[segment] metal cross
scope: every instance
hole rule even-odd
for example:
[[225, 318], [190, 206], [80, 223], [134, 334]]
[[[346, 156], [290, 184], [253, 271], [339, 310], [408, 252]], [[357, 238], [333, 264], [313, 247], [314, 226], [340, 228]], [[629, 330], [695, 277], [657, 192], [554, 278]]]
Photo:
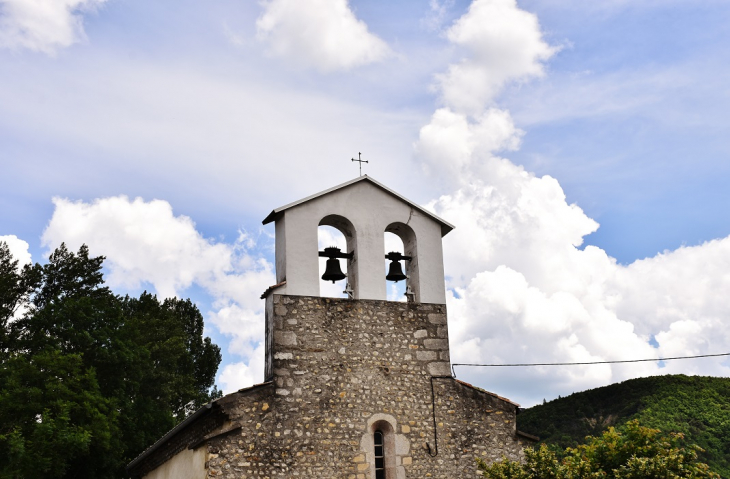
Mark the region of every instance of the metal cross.
[[357, 160], [353, 158], [352, 157], [351, 161], [356, 162], [356, 161], [359, 162], [360, 172], [360, 176], [362, 176], [362, 163], [370, 163], [366, 160], [361, 160], [361, 154], [359, 151], [358, 155], [358, 159]]

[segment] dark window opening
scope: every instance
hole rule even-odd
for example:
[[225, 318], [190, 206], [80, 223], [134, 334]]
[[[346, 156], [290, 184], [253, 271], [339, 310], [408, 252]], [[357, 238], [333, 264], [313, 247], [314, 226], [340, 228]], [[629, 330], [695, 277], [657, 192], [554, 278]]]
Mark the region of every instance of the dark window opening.
[[385, 472], [384, 442], [384, 437], [383, 432], [379, 430], [374, 432], [374, 446], [375, 468], [375, 479], [386, 479]]

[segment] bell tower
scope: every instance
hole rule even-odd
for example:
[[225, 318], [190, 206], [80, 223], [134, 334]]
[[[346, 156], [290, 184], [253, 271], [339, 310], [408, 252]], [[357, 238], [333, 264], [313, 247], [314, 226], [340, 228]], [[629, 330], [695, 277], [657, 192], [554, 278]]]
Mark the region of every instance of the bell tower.
[[[264, 291], [266, 324], [265, 382], [229, 394], [202, 407], [129, 464], [134, 479], [176, 479], [180, 477], [222, 477], [287, 479], [293, 477], [322, 477], [342, 479], [396, 479], [466, 477], [474, 474], [476, 456], [491, 462], [505, 456], [517, 461], [524, 457], [522, 447], [534, 439], [516, 431], [517, 404], [452, 377], [441, 239], [453, 226], [366, 175], [272, 211], [263, 224], [275, 222], [277, 283]], [[318, 226], [333, 226], [345, 236], [345, 246], [318, 251]], [[348, 298], [322, 297], [319, 286], [325, 279], [348, 284]], [[386, 279], [406, 282], [408, 301], [386, 301]], [[403, 251], [386, 254], [391, 263], [386, 274], [385, 232], [396, 234], [403, 241]], [[327, 257], [327, 270], [321, 279], [318, 264], [321, 257]], [[347, 274], [342, 274], [342, 262], [347, 261]]]
[[[333, 280], [340, 279], [335, 261], [347, 260], [347, 283], [352, 299], [386, 300], [386, 290], [383, 268], [384, 254], [384, 232], [395, 233], [403, 242], [405, 251], [399, 258], [391, 257], [394, 266], [399, 259], [405, 259], [406, 270], [401, 277], [395, 271], [393, 278], [405, 279], [410, 301], [421, 303], [445, 304], [445, 286], [441, 238], [453, 229], [452, 225], [366, 175], [273, 210], [262, 223], [275, 223], [275, 230], [277, 294], [304, 296], [320, 296], [320, 279], [318, 272], [318, 257], [328, 257], [328, 265], [332, 268]], [[347, 251], [317, 251], [317, 228], [322, 225], [333, 226], [346, 237]]]

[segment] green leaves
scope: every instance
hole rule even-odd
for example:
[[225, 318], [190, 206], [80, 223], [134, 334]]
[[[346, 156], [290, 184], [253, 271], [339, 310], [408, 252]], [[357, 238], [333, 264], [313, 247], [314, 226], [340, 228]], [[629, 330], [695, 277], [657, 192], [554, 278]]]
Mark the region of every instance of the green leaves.
[[112, 406], [113, 401], [101, 394], [93, 370], [84, 368], [80, 355], [68, 355], [51, 349], [31, 355], [15, 353], [4, 363], [0, 375], [0, 384], [4, 385], [0, 393], [0, 417], [4, 418], [0, 431], [0, 462], [0, 477], [63, 477], [70, 464], [69, 458], [105, 452], [110, 449], [112, 436], [118, 433], [115, 426], [116, 414]]
[[478, 460], [478, 466], [484, 477], [494, 479], [586, 479], [590, 478], [621, 479], [720, 479], [719, 475], [710, 471], [707, 465], [697, 460], [697, 452], [701, 450], [695, 446], [683, 447], [679, 444], [683, 436], [678, 434], [663, 435], [659, 430], [640, 426], [638, 421], [630, 421], [621, 431], [611, 427], [598, 438], [588, 438], [587, 444], [564, 450], [561, 460], [556, 453], [544, 444], [540, 445], [538, 449], [525, 449], [525, 464], [506, 460], [490, 465]]
[[704, 450], [697, 455], [701, 461], [707, 463], [717, 472], [725, 476], [730, 476], [730, 379], [724, 378], [677, 375], [668, 375], [635, 379], [621, 383], [578, 393], [525, 410], [519, 417], [519, 429], [538, 435], [544, 443], [565, 447], [576, 447], [586, 435], [597, 436], [611, 426], [619, 426], [632, 419], [638, 419], [642, 425], [666, 431], [681, 432], [685, 438], [683, 443], [696, 443]]
[[115, 478], [125, 476], [124, 466], [189, 413], [220, 394], [212, 384], [221, 358], [219, 348], [203, 335], [203, 318], [196, 306], [188, 300], [168, 299], [161, 303], [155, 296], [145, 293], [138, 298], [117, 297], [104, 285], [102, 271], [103, 257], [92, 258], [84, 245], [75, 255], [62, 245], [51, 256], [48, 264], [18, 268], [5, 243], [0, 243], [0, 371], [0, 478], [69, 477]]

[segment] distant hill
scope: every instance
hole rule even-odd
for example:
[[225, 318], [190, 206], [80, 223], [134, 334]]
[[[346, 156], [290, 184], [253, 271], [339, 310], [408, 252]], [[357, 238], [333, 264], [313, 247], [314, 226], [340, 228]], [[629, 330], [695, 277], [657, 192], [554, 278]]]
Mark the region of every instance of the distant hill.
[[665, 432], [682, 432], [686, 442], [698, 445], [707, 451], [699, 457], [724, 478], [730, 478], [730, 378], [723, 378], [677, 375], [668, 375], [629, 380], [621, 383], [573, 394], [522, 411], [518, 417], [518, 428], [522, 431], [539, 436], [542, 442], [567, 447], [582, 443], [585, 436], [596, 436], [610, 426], [619, 426], [632, 419], [638, 419], [642, 425], [660, 429]]

